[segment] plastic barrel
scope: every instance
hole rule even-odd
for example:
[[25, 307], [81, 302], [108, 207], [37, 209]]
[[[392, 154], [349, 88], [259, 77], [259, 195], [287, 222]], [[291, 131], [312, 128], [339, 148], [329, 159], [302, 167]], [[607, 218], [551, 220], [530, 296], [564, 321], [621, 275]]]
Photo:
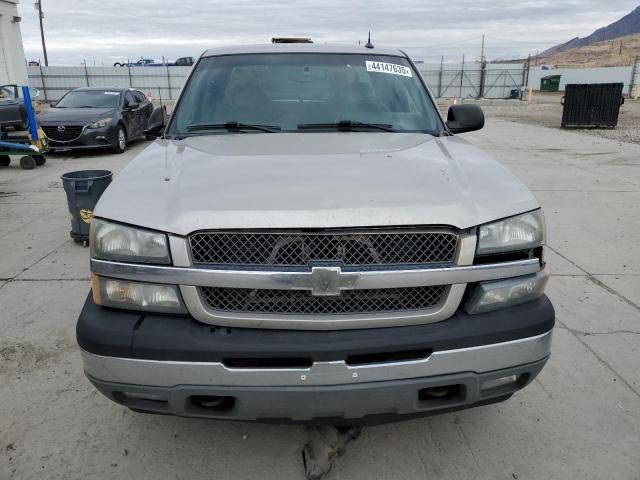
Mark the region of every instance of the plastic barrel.
[[93, 211], [100, 197], [111, 182], [113, 174], [107, 170], [85, 170], [65, 173], [61, 176], [67, 197], [71, 226], [70, 236], [77, 242], [87, 242], [89, 238], [89, 234], [90, 224], [93, 218]]

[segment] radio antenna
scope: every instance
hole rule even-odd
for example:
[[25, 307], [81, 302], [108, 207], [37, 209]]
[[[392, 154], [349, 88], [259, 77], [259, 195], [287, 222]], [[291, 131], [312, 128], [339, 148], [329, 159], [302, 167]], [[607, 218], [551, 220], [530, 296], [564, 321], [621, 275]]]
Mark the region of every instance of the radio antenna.
[[371, 34], [369, 30], [368, 39], [368, 40], [365, 46], [365, 48], [372, 49], [374, 48], [374, 46], [371, 42]]

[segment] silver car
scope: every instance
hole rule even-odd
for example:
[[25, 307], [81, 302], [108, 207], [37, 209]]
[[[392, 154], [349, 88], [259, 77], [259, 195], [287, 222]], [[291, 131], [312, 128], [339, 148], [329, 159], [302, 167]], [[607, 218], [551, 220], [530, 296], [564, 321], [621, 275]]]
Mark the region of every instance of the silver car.
[[159, 136], [120, 173], [97, 204], [91, 235], [92, 290], [78, 319], [77, 336], [88, 378], [106, 397], [137, 411], [234, 420], [352, 423], [376, 422], [433, 414], [506, 400], [537, 377], [549, 357], [555, 310], [544, 293], [549, 273], [544, 261], [545, 225], [540, 205], [526, 187], [508, 170], [458, 135], [482, 128], [485, 119], [479, 107], [467, 104], [451, 106], [445, 122], [419, 72], [404, 52], [389, 49], [295, 43], [213, 49], [203, 53], [194, 67], [166, 126], [162, 115], [152, 115], [146, 134]]

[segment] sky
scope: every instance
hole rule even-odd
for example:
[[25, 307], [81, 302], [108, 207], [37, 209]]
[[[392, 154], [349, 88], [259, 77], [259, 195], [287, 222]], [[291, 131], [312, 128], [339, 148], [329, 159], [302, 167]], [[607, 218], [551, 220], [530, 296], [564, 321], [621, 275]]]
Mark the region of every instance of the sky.
[[[485, 34], [485, 54], [488, 59], [522, 58], [577, 36], [583, 37], [627, 14], [638, 5], [638, 0], [536, 1], [497, 0], [485, 2], [469, 0], [384, 0], [228, 0], [224, 1], [188, 0], [42, 0], [49, 65], [80, 65], [85, 59], [88, 65], [110, 65], [119, 60], [146, 58], [174, 60], [182, 56], [198, 56], [209, 47], [269, 42], [272, 36], [310, 36], [315, 42], [350, 43], [365, 42], [370, 29], [374, 45], [403, 47], [414, 59], [437, 63], [443, 55], [446, 62], [460, 61], [464, 54], [467, 61], [477, 60], [481, 54], [482, 35]], [[28, 60], [43, 60], [37, 12], [33, 0], [20, 0], [19, 10], [25, 53]]]

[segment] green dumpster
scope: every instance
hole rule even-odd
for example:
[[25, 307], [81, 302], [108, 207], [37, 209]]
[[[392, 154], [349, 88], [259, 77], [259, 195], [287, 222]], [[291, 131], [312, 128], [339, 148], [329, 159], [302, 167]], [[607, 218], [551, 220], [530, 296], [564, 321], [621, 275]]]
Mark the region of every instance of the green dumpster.
[[559, 91], [561, 75], [549, 75], [541, 78], [540, 91], [545, 92], [555, 92]]

